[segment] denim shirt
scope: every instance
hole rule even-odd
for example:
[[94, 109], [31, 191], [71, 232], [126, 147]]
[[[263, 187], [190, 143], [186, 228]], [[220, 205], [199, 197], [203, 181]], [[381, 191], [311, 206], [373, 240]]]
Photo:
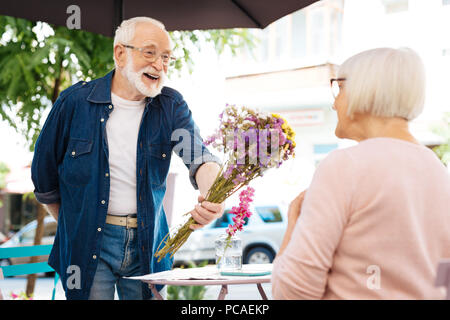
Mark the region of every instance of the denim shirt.
[[[106, 133], [106, 123], [114, 107], [111, 102], [111, 82], [114, 70], [104, 77], [88, 82], [78, 82], [62, 92], [53, 106], [36, 143], [32, 167], [32, 178], [35, 188], [36, 199], [43, 204], [60, 203], [57, 232], [54, 243], [48, 262], [60, 276], [67, 299], [88, 299], [97, 266], [108, 207], [110, 188], [108, 153], [108, 143]], [[136, 176], [139, 255], [142, 275], [172, 269], [173, 259], [168, 256], [158, 263], [154, 255], [161, 241], [168, 232], [168, 225], [162, 204], [166, 188], [166, 179], [169, 169], [172, 150], [182, 157], [188, 169], [191, 183], [198, 190], [194, 177], [197, 170], [204, 162], [220, 162], [206, 148], [203, 143], [188, 107], [180, 93], [166, 86], [156, 98], [147, 98], [139, 130], [137, 145]], [[191, 148], [177, 148], [176, 141], [172, 141], [172, 133], [178, 129], [184, 129], [189, 135]], [[147, 285], [142, 285], [144, 299], [150, 298], [152, 294]]]

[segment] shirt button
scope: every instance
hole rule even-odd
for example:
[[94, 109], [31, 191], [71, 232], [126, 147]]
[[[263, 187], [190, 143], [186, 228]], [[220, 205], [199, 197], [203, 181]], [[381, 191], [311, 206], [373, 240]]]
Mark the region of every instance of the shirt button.
[[97, 257], [98, 256], [94, 255], [91, 257], [95, 260]]
[[162, 155], [163, 158], [166, 158], [166, 154], [164, 152]]
[[103, 122], [104, 122], [104, 118], [101, 118], [100, 121]]
[[76, 155], [76, 152], [74, 151], [72, 151], [71, 155], [74, 156]]
[[106, 202], [107, 201], [103, 200], [102, 199], [101, 204], [105, 204]]
[[108, 177], [109, 175], [109, 173], [105, 173], [105, 176]]
[[111, 109], [114, 107], [111, 105], [110, 104], [108, 108]]
[[96, 230], [99, 232], [101, 232], [102, 229], [100, 227]]

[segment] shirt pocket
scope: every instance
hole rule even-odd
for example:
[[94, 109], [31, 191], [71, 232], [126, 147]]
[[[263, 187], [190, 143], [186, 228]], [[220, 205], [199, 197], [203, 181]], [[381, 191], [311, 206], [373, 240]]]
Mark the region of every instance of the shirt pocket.
[[66, 183], [71, 185], [80, 186], [88, 184], [92, 177], [92, 169], [94, 165], [94, 160], [92, 157], [92, 151], [93, 141], [85, 139], [70, 138], [67, 150], [64, 158], [62, 178]]
[[171, 145], [165, 144], [149, 144], [149, 172], [149, 177], [151, 185], [157, 185], [159, 186], [165, 183], [166, 178], [169, 170], [172, 149]]

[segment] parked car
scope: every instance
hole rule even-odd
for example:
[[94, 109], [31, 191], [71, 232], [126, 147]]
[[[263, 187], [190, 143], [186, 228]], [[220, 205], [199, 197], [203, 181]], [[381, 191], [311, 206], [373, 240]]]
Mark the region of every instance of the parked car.
[[[287, 221], [286, 211], [277, 205], [264, 206], [253, 206], [251, 210], [253, 214], [250, 218], [246, 219], [243, 231], [236, 233], [242, 239], [243, 257], [243, 264], [271, 263], [280, 247], [286, 229]], [[193, 232], [186, 242], [174, 255], [174, 264], [179, 265], [184, 264], [190, 261], [197, 262], [201, 262], [206, 260], [210, 262], [215, 262], [215, 239], [224, 234], [229, 224], [233, 224], [230, 209], [226, 209], [222, 217], [201, 229]]]
[[[4, 243], [0, 245], [0, 249], [2, 248], [17, 247], [30, 246], [34, 245], [34, 241], [36, 230], [37, 225], [37, 221], [35, 220], [26, 225], [15, 234], [8, 240]], [[57, 227], [57, 223], [54, 218], [50, 216], [46, 216], [44, 219], [44, 233], [41, 242], [42, 245], [53, 244], [56, 233]], [[2, 266], [18, 264], [29, 263], [29, 257], [24, 257], [18, 258], [0, 259], [0, 265]], [[43, 262], [48, 260], [48, 255], [43, 256], [39, 256], [37, 262]]]

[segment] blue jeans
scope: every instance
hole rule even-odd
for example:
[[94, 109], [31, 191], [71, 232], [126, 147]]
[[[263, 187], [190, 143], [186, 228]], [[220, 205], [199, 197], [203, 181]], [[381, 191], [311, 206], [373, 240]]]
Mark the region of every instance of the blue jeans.
[[135, 276], [140, 275], [139, 253], [137, 239], [137, 229], [132, 228], [128, 229], [123, 226], [105, 224], [103, 237], [101, 250], [97, 267], [92, 286], [90, 291], [89, 300], [114, 300], [116, 286], [119, 300], [142, 300], [142, 282], [138, 280], [125, 279], [122, 277]]

